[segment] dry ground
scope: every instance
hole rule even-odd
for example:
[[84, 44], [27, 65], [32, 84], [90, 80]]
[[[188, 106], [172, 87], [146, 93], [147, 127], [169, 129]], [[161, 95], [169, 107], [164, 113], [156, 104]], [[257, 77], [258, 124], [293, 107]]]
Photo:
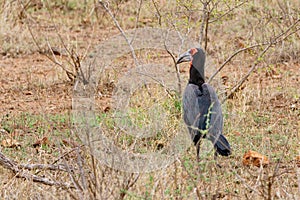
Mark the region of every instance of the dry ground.
[[[77, 168], [83, 169], [86, 173], [43, 170], [31, 170], [33, 174], [40, 175], [60, 182], [73, 183], [73, 188], [46, 186], [41, 183], [36, 183], [29, 179], [20, 179], [12, 172], [0, 166], [0, 178], [1, 198], [6, 199], [117, 199], [219, 199], [298, 199], [300, 191], [299, 151], [300, 147], [299, 133], [300, 127], [300, 59], [300, 31], [283, 43], [272, 48], [241, 88], [226, 101], [223, 106], [225, 121], [224, 133], [232, 144], [233, 155], [227, 158], [219, 158], [222, 169], [216, 167], [211, 155], [205, 156], [200, 163], [196, 163], [193, 147], [189, 148], [174, 164], [165, 169], [146, 174], [141, 174], [135, 183], [136, 174], [129, 174], [113, 170], [98, 163], [94, 164], [87, 148], [81, 147], [81, 151], [75, 150], [82, 142], [72, 133], [71, 118], [72, 100], [74, 81], [69, 79], [64, 69], [57, 65], [46, 56], [52, 57], [49, 46], [59, 49], [58, 61], [65, 68], [73, 72], [72, 61], [66, 51], [65, 47], [82, 58], [98, 44], [119, 32], [106, 12], [94, 1], [54, 1], [49, 4], [35, 0], [26, 4], [22, 1], [13, 2], [5, 1], [1, 5], [2, 24], [0, 30], [0, 134], [0, 140], [13, 139], [17, 141], [17, 147], [9, 148], [2, 144], [0, 150], [4, 154], [19, 163], [64, 164], [79, 166], [78, 157], [86, 161], [85, 165]], [[266, 41], [272, 36], [270, 29], [264, 19], [273, 14], [280, 17], [284, 16], [276, 2], [270, 1], [276, 13], [264, 13], [262, 7], [267, 10], [269, 5], [261, 5], [257, 2], [250, 2], [232, 12], [227, 18], [211, 25], [207, 52], [213, 61], [214, 65], [218, 66], [235, 51], [246, 46], [250, 43]], [[111, 93], [120, 75], [130, 69], [133, 63], [129, 54], [114, 62], [105, 72], [105, 77], [99, 84], [96, 99], [96, 109], [102, 117], [111, 107]], [[219, 90], [222, 97], [245, 75], [255, 61], [260, 49], [246, 51], [239, 55], [220, 72], [219, 78], [224, 88]], [[184, 16], [190, 15], [190, 20], [197, 21], [201, 5], [194, 12], [188, 11], [189, 2], [183, 2], [171, 8], [168, 1], [161, 1], [158, 7], [165, 27], [173, 20], [184, 32], [188, 26]], [[124, 29], [134, 28], [139, 3], [130, 1], [112, 1], [110, 7]], [[139, 27], [159, 27], [159, 16], [150, 2], [144, 2], [139, 20]], [[271, 163], [265, 167], [242, 166], [242, 156], [249, 150], [255, 150], [269, 157]], [[144, 58], [150, 63], [157, 57], [172, 69], [172, 61], [168, 54], [148, 53]], [[291, 1], [290, 24], [298, 1]], [[33, 146], [43, 138], [47, 138], [47, 142]], [[74, 188], [74, 178], [82, 188]], [[183, 70], [181, 75], [186, 81], [187, 71]], [[98, 177], [93, 177], [93, 169], [96, 169]], [[285, 26], [278, 22], [279, 27], [285, 30]], [[274, 27], [273, 32], [279, 31]], [[176, 16], [170, 15], [177, 12]]]

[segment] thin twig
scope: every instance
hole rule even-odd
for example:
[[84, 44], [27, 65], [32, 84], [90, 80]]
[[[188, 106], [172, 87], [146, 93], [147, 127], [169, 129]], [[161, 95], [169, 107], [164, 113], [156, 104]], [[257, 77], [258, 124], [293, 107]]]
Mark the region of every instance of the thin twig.
[[172, 58], [174, 65], [175, 69], [178, 82], [178, 90], [180, 97], [182, 92], [181, 87], [181, 81], [179, 68], [176, 62], [176, 60], [174, 56], [169, 50], [167, 47], [166, 43], [165, 42], [164, 40], [164, 45], [165, 49], [167, 52]]
[[[239, 89], [239, 88], [247, 79], [256, 68], [256, 67], [260, 62], [262, 59], [264, 55], [271, 46], [285, 40], [286, 38], [295, 33], [300, 29], [297, 29], [288, 34], [287, 34], [292, 28], [296, 26], [296, 25], [300, 20], [299, 18], [294, 24], [287, 28], [287, 30], [281, 33], [268, 43], [267, 47], [258, 55], [255, 61], [252, 65], [250, 69], [246, 75], [233, 87], [228, 95], [222, 100], [222, 104], [234, 93]], [[287, 35], [280, 39], [278, 39], [284, 35], [285, 35], [286, 33]]]
[[275, 180], [275, 178], [280, 176], [285, 173], [288, 173], [288, 170], [284, 171], [286, 172], [280, 173], [279, 172], [280, 163], [287, 154], [289, 151], [288, 145], [291, 138], [291, 134], [285, 134], [289, 136], [288, 137], [285, 143], [284, 147], [285, 147], [283, 152], [282, 152], [281, 156], [276, 163], [273, 173], [271, 177], [269, 177], [268, 190], [268, 199], [271, 199], [272, 185], [274, 184]]
[[108, 8], [107, 4], [105, 4], [102, 0], [98, 0], [98, 1], [100, 4], [106, 11], [110, 16], [118, 29], [124, 38], [128, 45], [131, 51], [132, 56], [134, 60], [136, 66], [138, 66], [139, 65], [134, 49], [122, 28], [121, 27], [118, 21], [114, 16], [110, 9]]
[[[61, 43], [71, 59], [73, 63], [67, 61], [75, 70], [76, 75], [75, 75], [71, 72], [70, 71], [66, 71], [66, 72], [69, 78], [71, 73], [73, 77], [73, 80], [76, 76], [82, 79], [83, 83], [86, 84], [88, 83], [88, 81], [83, 73], [82, 68], [81, 70], [81, 65], [79, 57], [74, 51], [70, 52], [70, 51], [67, 47], [61, 35], [60, 33], [59, 35], [59, 31], [53, 19], [54, 19], [52, 15], [52, 14], [49, 3], [50, 2], [46, 1], [46, 5], [48, 13], [50, 16], [51, 21], [54, 25], [54, 28]], [[53, 53], [52, 48], [50, 48], [51, 51], [53, 55], [54, 58], [55, 56]], [[74, 53], [76, 54], [74, 58]]]
[[[207, 82], [209, 83], [225, 66], [228, 63], [237, 55], [242, 52], [247, 51], [247, 50], [263, 46], [268, 45], [272, 42], [264, 42], [266, 43], [261, 43], [252, 45], [238, 50], [235, 52], [222, 63], [221, 65], [209, 79]], [[275, 44], [284, 40], [289, 36], [299, 31], [300, 29], [300, 28], [299, 28], [294, 31], [288, 34], [287, 36], [280, 40], [272, 41], [273, 44]], [[284, 32], [277, 36], [276, 39], [277, 39], [286, 33], [292, 28], [300, 21], [298, 19], [293, 26], [293, 27], [286, 29], [288, 30]]]
[[[41, 48], [32, 32], [31, 28], [27, 22], [26, 24], [28, 29], [31, 36], [33, 40], [33, 41], [38, 48], [40, 53], [44, 52], [43, 51], [42, 48]], [[62, 68], [65, 72], [67, 72], [71, 73], [70, 71], [65, 68], [64, 67], [64, 66], [55, 59], [51, 58], [49, 55], [45, 54], [42, 55], [44, 55], [55, 64]], [[50, 49], [52, 54], [54, 54], [52, 50], [53, 49]]]
[[247, 0], [243, 2], [242, 2], [235, 6], [229, 9], [224, 13], [220, 16], [216, 18], [209, 21], [209, 23], [213, 23], [219, 20], [229, 14], [235, 9], [242, 6], [244, 4], [248, 2], [248, 0]]
[[30, 169], [35, 169], [36, 167], [46, 169], [56, 170], [56, 169], [60, 170], [63, 169], [58, 166], [48, 165], [36, 164], [29, 164], [23, 165], [25, 164], [18, 165], [17, 162], [10, 159], [0, 152], [0, 165], [16, 174], [16, 177], [21, 178], [23, 178], [31, 180], [35, 182], [39, 182], [44, 184], [47, 185], [53, 186], [53, 185], [61, 187], [70, 188], [71, 186], [67, 184], [51, 180], [51, 179], [46, 178], [31, 174], [29, 172], [23, 171], [23, 168]]
[[46, 164], [21, 164], [17, 167], [29, 170], [34, 170], [38, 169], [43, 170], [52, 170], [67, 171], [66, 166], [62, 165], [58, 165]]
[[[81, 76], [80, 76], [85, 84], [88, 83], [88, 82], [83, 73], [80, 64], [80, 60], [77, 58], [79, 58], [76, 54], [76, 60], [73, 59], [74, 58], [73, 54], [69, 51], [64, 42], [61, 36], [58, 31], [57, 27], [54, 23], [52, 15], [49, 8], [48, 2], [46, 2], [47, 4], [47, 8], [49, 12], [50, 18], [51, 19], [58, 36], [64, 48], [70, 57], [72, 58], [73, 63], [72, 63], [67, 60], [67, 62], [75, 68], [77, 76], [78, 74], [79, 76], [79, 71], [80, 69], [80, 72]], [[44, 55], [55, 64], [62, 68], [66, 73], [70, 79], [71, 81], [70, 75], [71, 73], [73, 77], [77, 77], [74, 74], [63, 66], [62, 63], [58, 62], [54, 53], [48, 41], [48, 46], [53, 58], [50, 57], [50, 56], [43, 52], [42, 48], [41, 48], [36, 39], [29, 24], [30, 23], [25, 23], [35, 44], [38, 48], [40, 53]], [[24, 9], [24, 5], [21, 3], [23, 9]], [[26, 15], [27, 17], [27, 13], [24, 12]]]
[[208, 10], [207, 8], [206, 12], [205, 21], [205, 39], [204, 43], [205, 41], [204, 45], [204, 49], [205, 51], [207, 50], [208, 38], [208, 30], [209, 22], [210, 14], [212, 10]]
[[[129, 177], [126, 177], [127, 180], [124, 180], [123, 184], [122, 185], [122, 190], [124, 191], [128, 191], [137, 181], [140, 175], [139, 173], [135, 175], [137, 176], [133, 177], [134, 175], [134, 173], [131, 173]], [[127, 193], [125, 192], [121, 192], [119, 196], [119, 199], [124, 199]]]
[[209, 79], [207, 82], [210, 83], [213, 78], [224, 68], [226, 64], [230, 62], [234, 57], [240, 53], [248, 50], [253, 48], [263, 46], [268, 44], [270, 43], [264, 43], [260, 44], [255, 44], [248, 47], [243, 48], [238, 50], [231, 55], [230, 57], [225, 60], [222, 64], [214, 73]]
[[197, 186], [198, 184], [194, 181], [193, 174], [191, 174], [191, 173], [186, 167], [184, 164], [184, 162], [179, 158], [178, 160], [182, 166], [183, 168], [187, 173], [192, 183], [198, 198], [199, 199], [203, 199], [200, 193], [198, 186]]
[[171, 91], [164, 83], [165, 82], [163, 82], [156, 78], [146, 73], [138, 72], [136, 73], [139, 74], [143, 76], [145, 76], [150, 78], [156, 82], [162, 87], [163, 87], [170, 97], [172, 96]]
[[152, 1], [152, 2], [156, 11], [156, 13], [158, 17], [158, 23], [161, 27], [162, 23], [162, 19], [161, 21], [162, 17], [161, 14], [157, 6], [157, 3], [153, 0]]
[[[74, 172], [73, 174], [72, 171], [69, 167], [65, 159], [64, 160], [64, 156], [62, 160], [63, 162], [67, 167], [66, 170], [67, 168], [67, 172], [71, 180], [74, 185], [75, 188], [80, 191], [83, 191], [83, 189], [74, 176]], [[60, 147], [60, 151], [61, 153], [61, 149]], [[77, 148], [78, 150], [78, 147]]]
[[[139, 6], [137, 10], [137, 13], [135, 23], [135, 28], [133, 29], [137, 30], [138, 26], [138, 25], [140, 14], [141, 9], [143, 0], [139, 0]], [[131, 40], [130, 43], [131, 45], [132, 43], [136, 37], [137, 31], [136, 32], [135, 30], [134, 35]]]
[[200, 27], [199, 38], [199, 43], [200, 47], [203, 41], [204, 29], [207, 19], [207, 11], [208, 13], [207, 9], [208, 3], [209, 2], [205, 1], [201, 3], [203, 4], [202, 22]]

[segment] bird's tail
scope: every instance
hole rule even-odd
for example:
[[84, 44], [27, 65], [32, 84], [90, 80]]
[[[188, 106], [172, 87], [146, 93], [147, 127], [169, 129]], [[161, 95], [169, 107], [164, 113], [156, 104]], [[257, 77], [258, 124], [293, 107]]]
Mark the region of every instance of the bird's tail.
[[223, 156], [229, 156], [231, 154], [231, 150], [229, 142], [227, 140], [224, 135], [221, 134], [214, 145], [217, 153]]

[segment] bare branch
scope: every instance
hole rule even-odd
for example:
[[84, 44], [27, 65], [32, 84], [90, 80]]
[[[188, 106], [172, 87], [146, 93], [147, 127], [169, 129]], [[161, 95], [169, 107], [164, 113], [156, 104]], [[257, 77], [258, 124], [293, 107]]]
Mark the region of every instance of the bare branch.
[[[41, 54], [43, 52], [42, 48], [41, 48], [36, 39], [35, 36], [34, 36], [30, 26], [28, 26], [30, 25], [26, 23], [28, 29], [31, 36], [33, 40], [33, 41], [38, 48]], [[50, 56], [46, 54], [42, 54], [44, 55], [50, 60], [57, 65], [63, 69], [64, 71], [72, 73], [70, 71], [64, 68], [62, 64], [55, 59], [50, 57]], [[53, 56], [53, 54], [54, 54], [52, 49], [50, 47], [50, 50]]]
[[179, 157], [178, 160], [179, 161], [181, 165], [184, 170], [188, 175], [189, 176], [194, 188], [194, 192], [195, 191], [198, 198], [199, 199], [203, 199], [200, 197], [202, 197], [198, 187], [198, 185], [194, 180], [194, 179], [190, 177], [193, 177], [193, 174], [189, 171], [191, 170], [188, 170], [184, 164], [184, 163]]
[[[206, 49], [207, 51], [208, 37], [208, 29], [209, 25], [210, 13], [214, 10], [215, 6], [214, 2], [211, 0], [200, 0], [203, 6], [202, 21], [200, 28], [199, 39], [199, 45], [203, 47], [205, 51]], [[210, 5], [212, 5], [211, 9], [210, 6]], [[201, 44], [204, 42], [204, 45]]]
[[255, 44], [248, 47], [243, 48], [238, 50], [231, 55], [230, 57], [225, 60], [222, 64], [210, 78], [209, 77], [208, 83], [211, 82], [212, 79], [224, 68], [226, 64], [230, 62], [234, 57], [240, 53], [253, 48], [263, 46], [268, 44], [270, 43], [263, 43], [261, 44]]
[[158, 16], [158, 22], [161, 27], [162, 23], [162, 19], [161, 21], [162, 17], [162, 16], [157, 6], [157, 2], [156, 4], [155, 0], [152, 0], [152, 2], [155, 8], [157, 16]]
[[205, 26], [205, 39], [204, 43], [205, 41], [204, 46], [205, 51], [207, 50], [208, 38], [208, 31], [209, 21], [211, 10], [207, 10], [206, 13], [205, 22], [204, 20]]
[[[297, 32], [300, 28], [298, 28], [295, 30], [291, 32], [290, 31], [291, 29], [295, 27], [298, 22], [300, 22], [300, 20], [299, 18], [296, 22], [289, 27], [285, 31], [281, 33], [273, 39], [268, 43], [267, 42], [267, 47], [258, 55], [247, 74], [233, 87], [228, 95], [222, 100], [222, 104], [234, 93], [239, 89], [239, 88], [247, 79], [256, 68], [256, 67], [260, 62], [262, 59], [264, 55], [271, 46], [285, 40], [288, 37], [293, 34]], [[282, 37], [283, 36], [285, 37]]]
[[167, 52], [172, 58], [174, 65], [176, 73], [176, 74], [178, 81], [178, 90], [180, 96], [182, 92], [181, 89], [181, 80], [180, 75], [179, 68], [176, 62], [176, 60], [174, 56], [168, 49], [166, 43], [164, 43], [165, 50], [167, 51]]
[[208, 21], [210, 22], [207, 23], [212, 23], [217, 21], [229, 14], [235, 9], [242, 6], [243, 5], [249, 1], [247, 0], [245, 1], [244, 1], [233, 7], [228, 9], [227, 11], [220, 16], [214, 19]]
[[207, 19], [208, 10], [207, 9], [208, 3], [209, 2], [206, 1], [202, 2], [203, 6], [202, 21], [200, 28], [199, 39], [199, 44], [201, 47], [201, 45], [203, 41], [204, 30]]
[[[66, 72], [69, 78], [69, 74], [72, 74], [74, 77], [75, 78], [77, 74], [78, 77], [83, 79], [83, 83], [85, 84], [89, 83], [88, 82], [81, 68], [81, 65], [79, 57], [72, 49], [72, 52], [68, 49], [61, 35], [59, 32], [55, 23], [53, 20], [54, 19], [52, 15], [48, 1], [46, 1], [47, 5], [47, 9], [51, 20], [54, 25], [55, 30], [61, 43], [71, 59], [73, 63], [68, 62], [73, 66], [73, 67], [75, 70], [76, 75], [75, 76], [72, 72], [66, 71]], [[52, 48], [49, 49], [52, 51]], [[76, 54], [75, 56], [73, 55]]]
[[263, 57], [264, 55], [267, 51], [273, 44], [274, 43], [269, 43], [269, 45], [258, 55], [260, 56], [257, 56], [256, 60], [251, 67], [247, 74], [232, 88], [229, 94], [223, 99], [221, 103], [223, 104], [232, 94], [236, 92], [241, 85], [245, 82], [250, 75], [256, 68], [256, 67], [260, 62], [260, 61]]
[[34, 170], [38, 169], [43, 170], [52, 170], [67, 171], [67, 170], [65, 165], [59, 165], [55, 166], [57, 165], [47, 164], [21, 164], [20, 163], [19, 168], [27, 169], [28, 170]]
[[65, 169], [59, 166], [48, 165], [38, 164], [29, 164], [23, 165], [25, 164], [18, 165], [15, 161], [11, 160], [5, 156], [5, 155], [0, 152], [0, 165], [7, 169], [12, 171], [18, 178], [25, 178], [31, 180], [33, 180], [35, 182], [39, 182], [44, 184], [47, 185], [53, 186], [53, 185], [61, 187], [70, 188], [71, 186], [67, 184], [51, 180], [51, 179], [46, 178], [31, 174], [27, 172], [22, 170], [22, 168], [31, 170], [32, 169], [43, 169], [60, 170]]
[[116, 26], [124, 38], [128, 45], [131, 51], [132, 56], [135, 62], [136, 67], [137, 66], [139, 65], [138, 62], [136, 55], [134, 51], [134, 49], [122, 28], [121, 27], [117, 19], [116, 19], [111, 11], [107, 5], [108, 4], [106, 4], [101, 0], [98, 1], [100, 4], [106, 11], [110, 16], [114, 22]]
[[[136, 20], [135, 23], [135, 29], [139, 28], [138, 27], [138, 25], [140, 14], [141, 9], [143, 0], [139, 0], [139, 6], [137, 10]], [[131, 45], [132, 43], [136, 37], [136, 33], [138, 32], [135, 31], [134, 35], [131, 40], [130, 43]]]
[[277, 36], [276, 36], [274, 40], [270, 42], [260, 43], [261, 44], [256, 44], [240, 49], [235, 52], [222, 63], [222, 64], [210, 78], [209, 77], [208, 83], [224, 68], [226, 64], [230, 62], [234, 57], [240, 53], [250, 49], [263, 46], [268, 45], [271, 43], [273, 45], [280, 42], [284, 40], [291, 35], [298, 32], [300, 29], [300, 28], [298, 28], [286, 35], [284, 38], [280, 39], [279, 38], [289, 32], [292, 28], [296, 26], [297, 22], [298, 24], [300, 20], [299, 18], [295, 23], [288, 28], [288, 29]]
[[[57, 27], [54, 22], [53, 19], [49, 6], [48, 1], [46, 1], [47, 5], [47, 9], [53, 24], [56, 32], [64, 48], [71, 59], [73, 63], [67, 61], [70, 65], [74, 67], [76, 74], [76, 75], [72, 72], [64, 67], [56, 58], [55, 54], [54, 54], [53, 50], [48, 41], [48, 47], [51, 53], [53, 58], [50, 57], [50, 56], [43, 52], [42, 48], [41, 48], [36, 39], [29, 24], [30, 23], [25, 23], [35, 44], [38, 48], [40, 53], [41, 53], [44, 55], [55, 64], [62, 68], [66, 73], [69, 79], [73, 81], [77, 74], [77, 76], [78, 76], [80, 72], [81, 77], [80, 75], [79, 77], [82, 78], [84, 83], [87, 84], [88, 82], [81, 68], [79, 56], [74, 56], [74, 52], [71, 53], [69, 49], [67, 47], [58, 31]], [[23, 11], [25, 10], [24, 6], [21, 2], [21, 5], [23, 9]], [[24, 13], [27, 17], [27, 13], [25, 12]]]

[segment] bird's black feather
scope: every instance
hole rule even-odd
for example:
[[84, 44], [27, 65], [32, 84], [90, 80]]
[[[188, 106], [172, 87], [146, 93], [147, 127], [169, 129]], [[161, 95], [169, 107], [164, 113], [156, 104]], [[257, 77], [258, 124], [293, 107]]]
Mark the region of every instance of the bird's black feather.
[[[189, 82], [185, 89], [183, 96], [183, 109], [184, 113], [183, 116], [184, 120], [187, 125], [192, 139], [195, 145], [204, 137], [210, 140], [213, 144], [215, 148], [217, 153], [223, 156], [227, 156], [231, 154], [230, 144], [222, 133], [223, 129], [223, 118], [221, 106], [216, 93], [212, 86], [205, 82], [204, 73], [204, 69], [205, 55], [203, 49], [192, 49], [188, 52], [195, 52], [190, 56], [192, 57], [191, 64], [190, 73], [190, 77]], [[185, 53], [184, 56], [188, 56], [188, 53]]]

